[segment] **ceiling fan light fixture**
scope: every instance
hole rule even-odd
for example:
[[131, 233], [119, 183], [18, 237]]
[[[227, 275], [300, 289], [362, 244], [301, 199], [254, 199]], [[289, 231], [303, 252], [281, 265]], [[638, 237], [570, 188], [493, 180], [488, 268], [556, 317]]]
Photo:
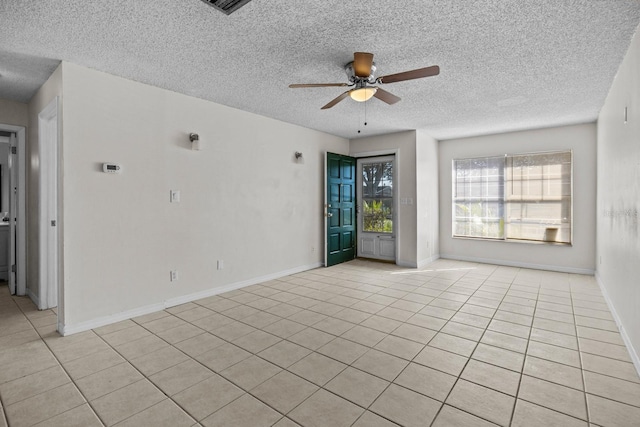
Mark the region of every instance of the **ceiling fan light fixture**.
[[372, 98], [377, 91], [377, 87], [364, 87], [356, 89], [349, 92], [350, 97], [354, 100], [358, 102], [364, 102]]

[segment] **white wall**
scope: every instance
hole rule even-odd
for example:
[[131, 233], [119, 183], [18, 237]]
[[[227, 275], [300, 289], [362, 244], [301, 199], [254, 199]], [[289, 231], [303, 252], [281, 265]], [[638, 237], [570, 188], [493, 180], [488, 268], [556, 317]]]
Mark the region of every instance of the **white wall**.
[[28, 110], [28, 105], [20, 102], [4, 99], [0, 99], [0, 124], [2, 124], [27, 127], [28, 119], [29, 115]]
[[[58, 111], [59, 119], [59, 137], [61, 140], [63, 110], [62, 95], [62, 66], [59, 66], [45, 83], [30, 100], [28, 107], [28, 121], [30, 125], [28, 129], [26, 162], [27, 166], [27, 198], [26, 202], [27, 222], [27, 272], [26, 276], [27, 292], [36, 303], [39, 297], [38, 293], [39, 271], [39, 212], [39, 177], [40, 173], [39, 164], [38, 133], [38, 115], [55, 97], [59, 97]], [[60, 322], [64, 321], [63, 298], [58, 299], [58, 317]], [[59, 216], [59, 223], [63, 225], [63, 218]], [[59, 202], [62, 195], [61, 189], [59, 187]], [[59, 147], [63, 145], [60, 139]]]
[[[598, 157], [597, 216], [597, 277], [608, 298], [638, 370], [640, 371], [640, 290], [640, 192], [640, 32], [636, 32], [627, 54], [620, 67], [598, 119], [598, 130], [597, 153]], [[624, 108], [628, 108], [628, 121], [624, 123]]]
[[398, 198], [411, 198], [414, 203], [410, 205], [399, 205], [398, 220], [399, 224], [396, 234], [396, 264], [416, 268], [418, 259], [417, 253], [416, 200], [416, 130], [396, 133], [356, 139], [350, 141], [350, 155], [354, 157], [360, 157], [375, 153], [391, 153], [396, 152], [396, 181]]
[[[571, 272], [593, 274], [595, 267], [595, 236], [596, 176], [594, 172], [596, 168], [596, 124], [577, 125], [442, 141], [439, 146], [440, 208], [440, 257]], [[564, 150], [573, 149], [573, 246], [568, 246], [515, 242], [479, 240], [452, 238], [452, 179], [451, 168], [453, 159], [544, 151]]]
[[[268, 277], [319, 266], [323, 259], [323, 185], [324, 151], [347, 154], [349, 145], [347, 140], [63, 62], [64, 94], [64, 269], [66, 333], [72, 332], [230, 287]], [[111, 175], [102, 172], [102, 162], [115, 162], [123, 165], [123, 174]], [[192, 151], [188, 136], [189, 132], [198, 132], [204, 147], [203, 151]], [[169, 203], [170, 190], [181, 190], [181, 203]], [[179, 281], [170, 282], [170, 270], [179, 270]], [[303, 162], [295, 162], [294, 151], [302, 151]], [[224, 269], [217, 270], [217, 260], [224, 260]]]
[[438, 201], [439, 197], [438, 154], [438, 141], [422, 130], [417, 130], [416, 135], [416, 196], [417, 244], [417, 265], [421, 267], [439, 257], [439, 208]]

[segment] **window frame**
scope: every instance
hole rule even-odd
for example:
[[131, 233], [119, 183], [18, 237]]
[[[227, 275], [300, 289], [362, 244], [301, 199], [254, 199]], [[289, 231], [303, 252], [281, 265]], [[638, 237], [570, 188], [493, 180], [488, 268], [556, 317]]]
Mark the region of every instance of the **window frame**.
[[[574, 194], [573, 176], [574, 172], [574, 157], [572, 149], [559, 150], [492, 155], [462, 158], [453, 158], [451, 162], [451, 175], [452, 179], [451, 188], [451, 238], [458, 239], [477, 240], [514, 243], [537, 244], [572, 246], [574, 235], [574, 214], [573, 210]], [[513, 158], [527, 156], [562, 155], [568, 155], [570, 163], [569, 168], [569, 203], [568, 210], [569, 214], [568, 241], [556, 241], [543, 239], [532, 239], [508, 237], [509, 220], [509, 204], [518, 202], [514, 200], [508, 200], [509, 196], [507, 192], [509, 184], [513, 185], [513, 179], [509, 179], [510, 174], [507, 169], [513, 166]], [[457, 205], [460, 201], [460, 197], [457, 197], [457, 186], [459, 182], [457, 175], [456, 162], [473, 161], [487, 161], [498, 158], [504, 159], [501, 176], [502, 181], [499, 186], [502, 193], [502, 216], [500, 220], [502, 237], [491, 237], [456, 234], [457, 216]], [[494, 200], [488, 196], [480, 196], [490, 202]], [[562, 209], [562, 200], [564, 196], [561, 191], [560, 197], [561, 209]], [[561, 215], [560, 224], [557, 228], [561, 230], [562, 220]], [[560, 178], [560, 186], [563, 186], [561, 173]], [[544, 194], [540, 195], [540, 200], [544, 200]]]

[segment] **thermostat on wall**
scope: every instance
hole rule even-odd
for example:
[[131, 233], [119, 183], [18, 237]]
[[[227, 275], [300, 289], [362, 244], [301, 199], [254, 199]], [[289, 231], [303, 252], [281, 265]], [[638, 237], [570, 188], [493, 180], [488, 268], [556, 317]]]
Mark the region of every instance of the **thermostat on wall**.
[[103, 163], [103, 172], [108, 173], [121, 173], [122, 171], [122, 166], [114, 163]]

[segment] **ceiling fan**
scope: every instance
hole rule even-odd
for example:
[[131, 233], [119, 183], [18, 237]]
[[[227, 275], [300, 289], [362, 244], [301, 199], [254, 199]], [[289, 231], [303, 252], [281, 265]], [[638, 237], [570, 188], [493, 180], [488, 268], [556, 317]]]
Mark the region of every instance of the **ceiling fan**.
[[385, 84], [439, 75], [439, 66], [432, 66], [399, 73], [378, 77], [376, 78], [374, 74], [376, 69], [372, 53], [360, 52], [355, 52], [353, 61], [348, 63], [345, 68], [348, 77], [349, 83], [325, 83], [303, 84], [292, 84], [288, 87], [292, 88], [327, 87], [355, 87], [339, 95], [320, 109], [327, 109], [332, 107], [344, 99], [349, 96], [356, 101], [363, 102], [375, 97], [390, 105], [396, 103], [402, 99], [374, 85], [377, 84]]

